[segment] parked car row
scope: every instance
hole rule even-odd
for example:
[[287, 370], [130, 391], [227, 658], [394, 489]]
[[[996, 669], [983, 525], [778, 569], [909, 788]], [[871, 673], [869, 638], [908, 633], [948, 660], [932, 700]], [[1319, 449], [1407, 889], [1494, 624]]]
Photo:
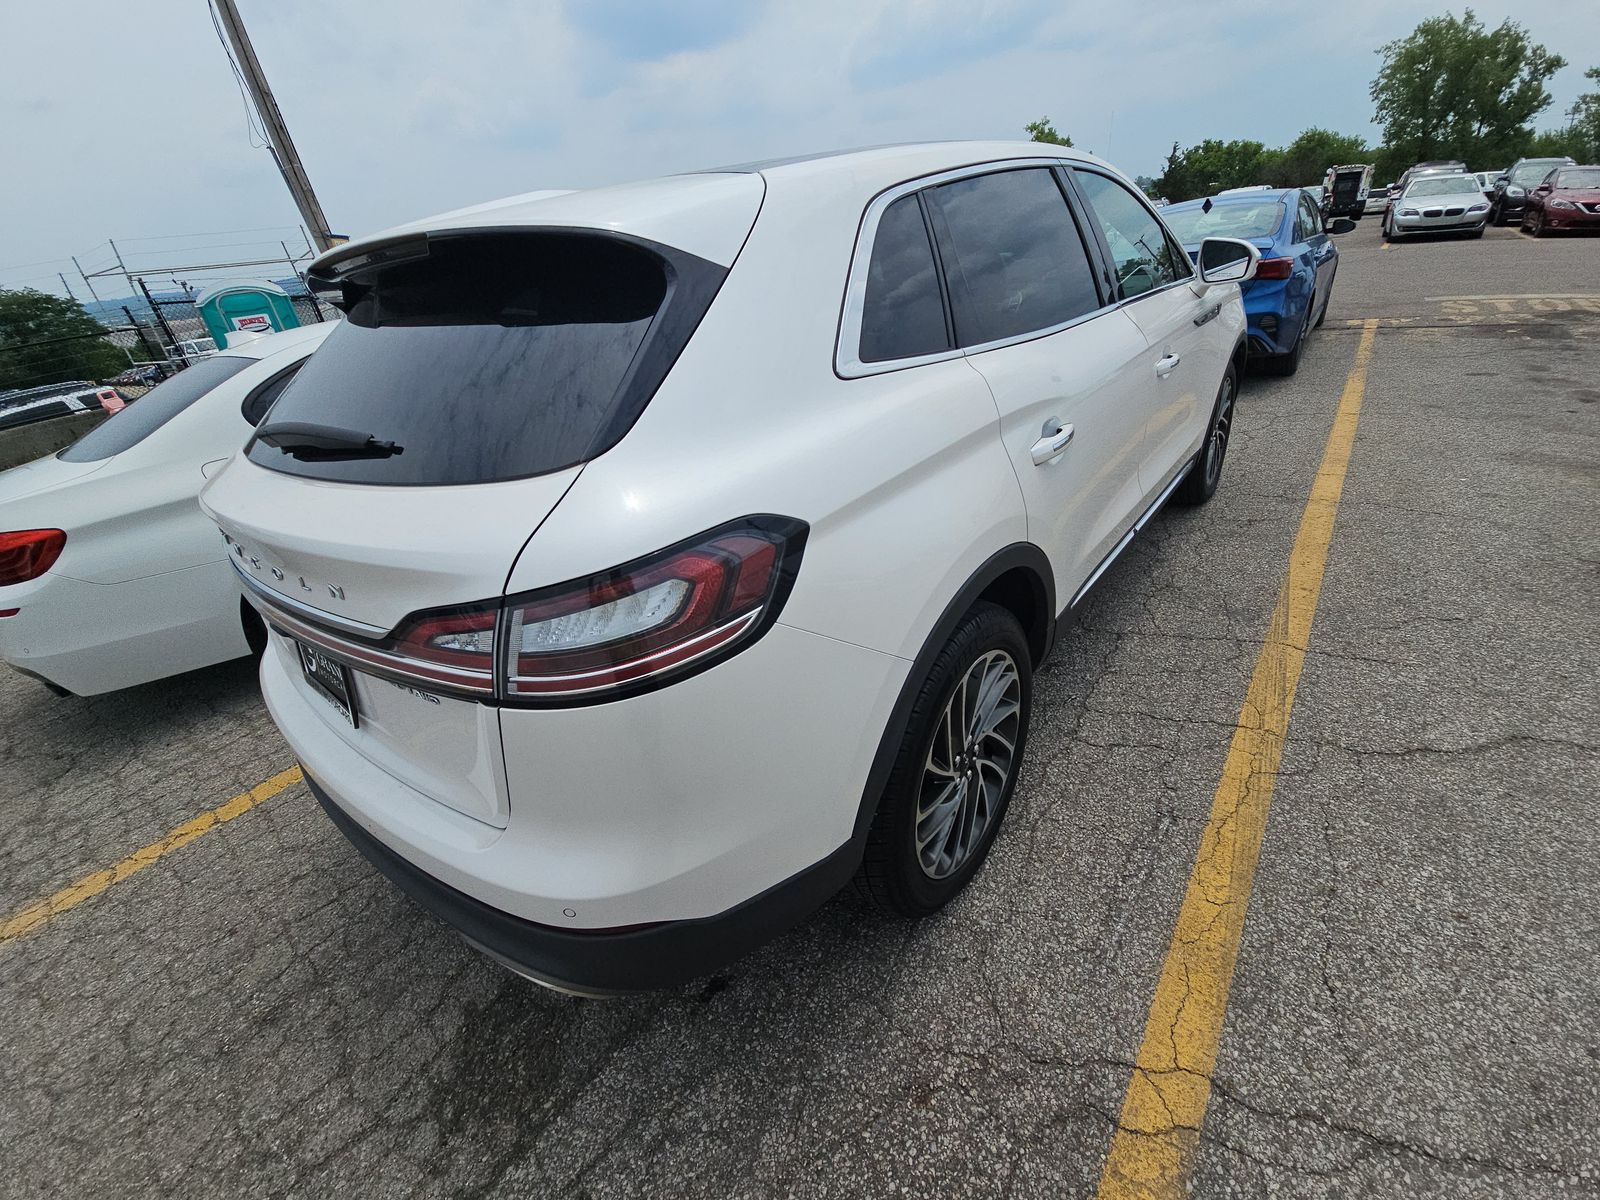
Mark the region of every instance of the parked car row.
[[110, 414], [121, 411], [130, 400], [115, 387], [86, 381], [69, 381], [38, 387], [0, 392], [0, 430], [58, 417], [98, 410]]
[[1382, 212], [1385, 240], [1416, 232], [1462, 231], [1478, 237], [1487, 224], [1503, 225], [1515, 222], [1535, 236], [1554, 230], [1600, 229], [1600, 166], [1580, 166], [1568, 158], [1523, 158], [1503, 172], [1469, 172], [1462, 161], [1422, 162], [1407, 170], [1396, 185], [1370, 193], [1367, 209]]
[[[542, 984], [591, 995], [676, 983], [717, 967], [799, 919], [853, 877], [885, 910], [915, 916], [936, 911], [971, 880], [993, 845], [1026, 752], [1034, 672], [1075, 607], [1165, 502], [1204, 503], [1220, 483], [1246, 354], [1293, 356], [1326, 309], [1337, 259], [1312, 203], [1297, 191], [1156, 211], [1127, 177], [1090, 155], [1040, 143], [917, 145], [761, 163], [586, 192], [510, 198], [343, 244], [312, 264], [318, 287], [341, 295], [346, 321], [266, 339], [195, 364], [63, 454], [1, 477], [0, 656], [74, 691], [98, 691], [260, 647], [265, 702], [329, 817], [379, 869], [486, 953]], [[1241, 299], [1240, 284], [1281, 307], [1277, 328]]]

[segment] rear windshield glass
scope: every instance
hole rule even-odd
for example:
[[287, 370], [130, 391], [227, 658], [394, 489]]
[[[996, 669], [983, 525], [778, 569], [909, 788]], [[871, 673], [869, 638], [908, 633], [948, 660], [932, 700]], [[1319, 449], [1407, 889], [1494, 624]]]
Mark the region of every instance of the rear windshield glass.
[[320, 424], [399, 445], [391, 457], [302, 460], [258, 440], [250, 443], [249, 459], [277, 471], [318, 479], [396, 485], [430, 485], [490, 482], [547, 473], [587, 459], [667, 294], [667, 271], [658, 256], [629, 243], [603, 236], [543, 233], [434, 238], [421, 255], [386, 266], [345, 285], [346, 320], [328, 337], [277, 401], [260, 431], [291, 421]]
[[57, 456], [70, 462], [100, 461], [122, 452], [140, 442], [220, 384], [258, 361], [252, 358], [223, 355], [201, 360], [170, 378], [93, 429]]
[[1162, 212], [1166, 222], [1178, 239], [1185, 244], [1199, 243], [1208, 237], [1265, 238], [1273, 236], [1282, 224], [1285, 214], [1284, 204], [1275, 200], [1270, 202], [1239, 204], [1217, 204], [1208, 212], [1203, 212], [1199, 207], [1179, 210], [1168, 208]]

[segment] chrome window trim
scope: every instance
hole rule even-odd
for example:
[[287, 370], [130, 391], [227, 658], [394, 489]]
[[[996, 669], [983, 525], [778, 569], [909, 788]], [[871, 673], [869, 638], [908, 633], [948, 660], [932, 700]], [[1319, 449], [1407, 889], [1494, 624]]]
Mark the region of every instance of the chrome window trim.
[[[864, 212], [853, 251], [836, 346], [834, 372], [842, 379], [863, 378], [968, 357], [1052, 336], [1176, 287], [1192, 285], [1196, 278], [1191, 263], [1189, 275], [1144, 293], [1101, 306], [1055, 325], [974, 345], [924, 355], [864, 363], [859, 357], [861, 327], [871, 253], [881, 215], [896, 201], [932, 187], [962, 179], [1016, 169], [1067, 167], [1095, 171], [1125, 187], [1129, 186], [1092, 162], [1066, 157], [1031, 157], [970, 164], [899, 183], [876, 195]], [[1157, 214], [1156, 221], [1173, 245], [1179, 244]], [[1096, 258], [1089, 246], [1084, 248], [1092, 267]], [[1189, 263], [1186, 251], [1180, 255], [1185, 264]], [[1069, 221], [1072, 213], [1062, 201]], [[1156, 212], [1146, 203], [1146, 211]]]

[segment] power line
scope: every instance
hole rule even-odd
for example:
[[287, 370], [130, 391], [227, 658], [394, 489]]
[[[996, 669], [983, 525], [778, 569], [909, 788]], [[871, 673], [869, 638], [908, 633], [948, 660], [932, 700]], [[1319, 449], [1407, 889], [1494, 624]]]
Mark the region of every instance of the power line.
[[204, 231], [167, 235], [151, 235], [129, 238], [125, 238], [125, 243], [156, 240], [169, 240], [193, 237], [231, 236], [237, 234], [257, 232], [280, 232], [286, 230], [298, 230], [299, 226], [285, 226], [276, 225], [265, 227], [254, 227], [221, 231]]

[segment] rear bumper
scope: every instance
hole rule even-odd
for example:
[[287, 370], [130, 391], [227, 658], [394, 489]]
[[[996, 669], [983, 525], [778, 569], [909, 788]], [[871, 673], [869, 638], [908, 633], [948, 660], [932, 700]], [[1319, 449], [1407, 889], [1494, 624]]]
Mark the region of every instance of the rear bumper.
[[0, 618], [0, 660], [55, 687], [85, 697], [139, 685], [249, 654], [240, 619], [237, 591], [224, 561], [111, 584], [88, 583], [53, 571], [26, 583], [0, 589], [0, 610], [17, 608], [15, 615]]
[[880, 740], [910, 665], [903, 660], [779, 624], [742, 653], [669, 687], [612, 702], [569, 709], [479, 708], [496, 723], [506, 792], [504, 825], [485, 822], [430, 794], [424, 768], [452, 761], [472, 748], [444, 711], [410, 692], [355, 683], [362, 707], [389, 691], [421, 713], [408, 755], [380, 756], [363, 728], [355, 731], [308, 687], [279, 634], [261, 662], [266, 706], [341, 828], [380, 869], [470, 940], [525, 975], [569, 990], [600, 993], [670, 986], [716, 968], [793, 923], [844, 882], [859, 860], [856, 820]]
[[1247, 326], [1248, 348], [1252, 355], [1269, 357], [1284, 353], [1290, 349], [1305, 317], [1306, 298], [1290, 291], [1292, 280], [1251, 281], [1243, 297]]
[[383, 844], [341, 808], [308, 772], [304, 782], [337, 827], [364, 857], [405, 893], [480, 950], [520, 974], [546, 986], [583, 995], [611, 995], [678, 986], [718, 969], [799, 922], [847, 883], [860, 861], [861, 847], [850, 841], [821, 861], [726, 912], [702, 919], [664, 922], [621, 930], [575, 932], [538, 924], [501, 911], [430, 876]]

